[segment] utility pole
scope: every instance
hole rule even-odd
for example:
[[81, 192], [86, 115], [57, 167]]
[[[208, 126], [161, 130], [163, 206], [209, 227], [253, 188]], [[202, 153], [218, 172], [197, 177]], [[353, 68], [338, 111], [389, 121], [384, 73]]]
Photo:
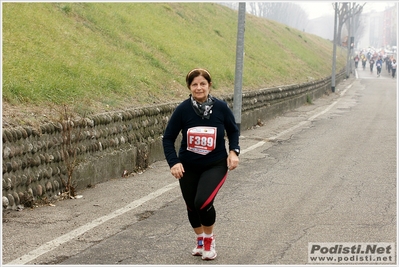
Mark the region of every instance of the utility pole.
[[355, 13], [357, 12], [355, 9], [356, 6], [354, 2], [353, 4], [351, 14], [351, 25], [350, 23], [351, 29], [351, 65], [351, 71], [355, 72], [357, 70], [354, 68], [352, 68], [352, 64], [354, 64], [355, 46]]
[[339, 3], [335, 2], [335, 10], [334, 15], [335, 13], [334, 20], [334, 28], [333, 45], [333, 49], [332, 64], [332, 68], [331, 89], [334, 94], [335, 90], [335, 86], [336, 70], [336, 52], [337, 34], [337, 14], [338, 4]]
[[350, 59], [351, 47], [351, 42], [350, 38], [351, 34], [351, 4], [349, 1], [348, 6], [349, 17], [348, 21], [349, 25], [348, 28], [347, 45], [347, 56], [346, 73], [346, 78], [349, 78], [351, 70], [351, 63], [352, 63]]
[[243, 69], [244, 47], [244, 42], [245, 22], [245, 18], [246, 6], [245, 2], [239, 2], [238, 19], [237, 41], [236, 52], [236, 58], [235, 81], [234, 91], [233, 108], [233, 113], [237, 124], [239, 129], [239, 134], [241, 131], [241, 120], [242, 98], [242, 83]]

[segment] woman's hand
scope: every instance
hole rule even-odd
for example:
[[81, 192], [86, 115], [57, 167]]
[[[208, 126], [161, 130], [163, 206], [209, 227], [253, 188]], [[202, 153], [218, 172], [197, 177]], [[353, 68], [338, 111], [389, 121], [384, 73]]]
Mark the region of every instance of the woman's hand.
[[227, 165], [229, 170], [233, 170], [238, 166], [239, 160], [238, 156], [237, 155], [234, 151], [229, 151], [229, 154], [227, 160]]
[[170, 170], [171, 170], [171, 174], [176, 178], [179, 179], [183, 177], [184, 172], [185, 172], [182, 164], [180, 163], [178, 163], [173, 166], [172, 166]]

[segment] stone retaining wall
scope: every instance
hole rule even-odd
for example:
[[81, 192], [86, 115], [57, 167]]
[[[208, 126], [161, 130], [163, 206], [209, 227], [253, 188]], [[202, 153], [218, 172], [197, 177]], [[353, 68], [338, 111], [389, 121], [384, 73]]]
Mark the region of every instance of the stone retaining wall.
[[[2, 195], [3, 209], [15, 209], [25, 206], [30, 206], [40, 198], [56, 198], [64, 191], [69, 171], [73, 170], [72, 177], [73, 185], [77, 190], [116, 178], [121, 177], [125, 171], [129, 174], [142, 171], [155, 161], [164, 160], [162, 145], [162, 135], [169, 118], [173, 111], [180, 102], [100, 114], [89, 117], [49, 123], [42, 125], [37, 129], [27, 126], [21, 126], [9, 129], [3, 129], [3, 162]], [[300, 106], [310, 100], [317, 98], [331, 90], [331, 77], [303, 84], [263, 89], [256, 91], [243, 93], [242, 102], [241, 129], [249, 129], [258, 123], [281, 114], [286, 111]], [[232, 109], [233, 95], [222, 97]], [[337, 85], [344, 78], [345, 72], [341, 71], [336, 78]]]

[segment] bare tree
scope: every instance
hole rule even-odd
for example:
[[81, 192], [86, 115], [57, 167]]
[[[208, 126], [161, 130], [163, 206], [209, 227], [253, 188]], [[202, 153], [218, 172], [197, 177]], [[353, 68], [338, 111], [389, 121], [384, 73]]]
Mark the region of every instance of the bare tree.
[[[337, 8], [338, 19], [337, 34], [337, 44], [340, 45], [342, 44], [342, 34], [343, 26], [345, 25], [349, 33], [349, 26], [350, 28], [349, 19], [353, 16], [355, 19], [355, 22], [359, 20], [359, 18], [356, 19], [360, 15], [363, 10], [363, 8], [366, 3], [365, 3], [361, 5], [354, 2], [352, 2], [350, 6], [349, 4], [351, 3], [347, 2], [340, 2], [342, 3], [338, 3]], [[335, 8], [335, 3], [333, 3], [333, 8]]]
[[79, 163], [78, 156], [79, 147], [78, 146], [79, 139], [83, 138], [82, 137], [82, 130], [81, 125], [85, 121], [82, 119], [76, 119], [76, 117], [66, 104], [58, 111], [60, 116], [58, 120], [58, 124], [62, 125], [61, 130], [62, 141], [61, 146], [61, 152], [62, 158], [66, 168], [67, 176], [60, 179], [65, 189], [65, 193], [69, 198], [76, 197], [76, 185], [73, 179], [73, 174], [75, 170]]
[[300, 30], [303, 30], [307, 24], [308, 18], [306, 13], [300, 6], [293, 2], [247, 2], [248, 7], [247, 9], [250, 14], [260, 17], [267, 18]]
[[239, 2], [216, 2], [216, 3], [221, 5], [226, 6], [234, 10], [238, 10], [238, 8]]
[[[247, 8], [246, 7], [248, 13], [259, 17], [270, 19], [300, 30], [305, 30], [309, 23], [308, 15], [301, 7], [294, 2], [246, 2]], [[343, 30], [349, 32], [349, 20], [353, 15], [353, 22], [355, 26], [354, 28], [355, 32], [351, 34], [358, 41], [364, 33], [365, 29], [364, 19], [361, 15], [363, 8], [366, 3], [360, 4], [349, 2], [338, 2], [337, 9], [337, 35], [336, 42], [339, 46], [346, 42], [346, 38], [344, 41], [343, 37], [347, 38]], [[236, 10], [238, 9], [238, 2], [221, 2], [220, 4]], [[332, 9], [335, 10], [335, 3], [332, 3]]]
[[355, 43], [359, 41], [364, 35], [365, 34], [366, 26], [365, 17], [360, 13], [354, 17], [355, 29], [354, 35], [355, 39]]

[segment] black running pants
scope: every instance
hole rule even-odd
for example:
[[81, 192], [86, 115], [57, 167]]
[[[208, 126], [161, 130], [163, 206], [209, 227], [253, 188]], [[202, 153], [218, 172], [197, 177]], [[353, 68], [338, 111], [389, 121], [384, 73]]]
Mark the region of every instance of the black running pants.
[[181, 192], [187, 207], [188, 217], [190, 223], [193, 228], [197, 228], [202, 226], [211, 226], [215, 223], [216, 217], [216, 212], [213, 203], [216, 196], [219, 190], [224, 183], [227, 176], [227, 159], [223, 159], [213, 164], [206, 166], [201, 166], [182, 163], [185, 171], [183, 177], [179, 181]]

